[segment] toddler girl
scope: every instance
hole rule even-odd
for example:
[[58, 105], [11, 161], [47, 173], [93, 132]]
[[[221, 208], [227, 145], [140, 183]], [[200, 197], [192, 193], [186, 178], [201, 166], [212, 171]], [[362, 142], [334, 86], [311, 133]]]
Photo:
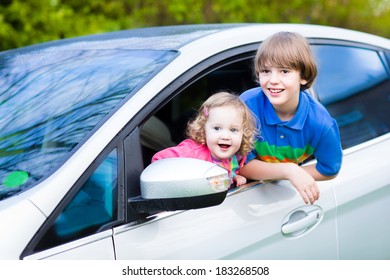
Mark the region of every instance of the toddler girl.
[[225, 92], [220, 92], [213, 95], [206, 100], [200, 108], [197, 115], [194, 120], [188, 123], [187, 130], [188, 139], [182, 141], [179, 145], [165, 149], [155, 154], [152, 159], [152, 162], [160, 159], [174, 157], [181, 157], [196, 158], [212, 162], [219, 165], [228, 170], [230, 177], [237, 187], [246, 183], [246, 178], [238, 174], [239, 170], [245, 162], [247, 153], [252, 150], [256, 129], [255, 120], [251, 112], [245, 104], [239, 97], [233, 94]]

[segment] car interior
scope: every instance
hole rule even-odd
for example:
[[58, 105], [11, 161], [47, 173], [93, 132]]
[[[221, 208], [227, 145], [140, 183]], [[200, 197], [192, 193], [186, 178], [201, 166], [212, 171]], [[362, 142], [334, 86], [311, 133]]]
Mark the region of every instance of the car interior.
[[213, 94], [221, 90], [230, 92], [238, 95], [247, 89], [257, 86], [252, 73], [252, 59], [245, 60], [233, 63], [213, 71], [192, 84], [171, 100], [146, 122], [141, 133], [141, 139], [145, 166], [149, 165], [152, 158], [155, 153], [165, 148], [177, 145], [186, 138], [185, 131], [187, 123], [195, 116], [196, 111], [207, 98]]

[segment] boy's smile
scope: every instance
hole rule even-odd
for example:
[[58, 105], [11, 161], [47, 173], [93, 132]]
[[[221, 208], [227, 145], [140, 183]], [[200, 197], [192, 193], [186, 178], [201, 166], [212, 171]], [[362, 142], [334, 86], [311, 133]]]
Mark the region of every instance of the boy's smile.
[[306, 80], [300, 78], [300, 71], [291, 69], [285, 69], [274, 67], [266, 67], [259, 72], [260, 86], [281, 119], [286, 120], [291, 119], [294, 115], [299, 102], [300, 86], [306, 84]]
[[270, 88], [267, 90], [269, 90], [271, 95], [276, 97], [277, 96], [282, 92], [285, 90], [283, 89], [278, 89]]

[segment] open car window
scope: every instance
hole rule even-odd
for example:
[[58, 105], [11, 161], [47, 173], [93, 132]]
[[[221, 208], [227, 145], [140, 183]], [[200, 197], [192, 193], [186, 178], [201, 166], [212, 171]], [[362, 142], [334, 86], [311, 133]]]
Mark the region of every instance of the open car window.
[[221, 90], [239, 94], [252, 87], [256, 86], [255, 80], [252, 73], [252, 57], [247, 59], [234, 62], [220, 68], [214, 70], [201, 78], [179, 93], [160, 109], [150, 118], [146, 122], [142, 129], [141, 138], [145, 167], [149, 164], [153, 155], [160, 150], [168, 147], [177, 145], [186, 138], [185, 132], [187, 123], [195, 116], [196, 111], [207, 98], [213, 94]]

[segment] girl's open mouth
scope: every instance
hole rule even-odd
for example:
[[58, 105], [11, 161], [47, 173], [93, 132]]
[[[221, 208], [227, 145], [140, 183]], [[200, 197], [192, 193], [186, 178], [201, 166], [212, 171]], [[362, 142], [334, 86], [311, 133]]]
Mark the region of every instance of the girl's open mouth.
[[230, 146], [231, 145], [225, 144], [218, 144], [220, 148], [224, 149], [228, 149]]

